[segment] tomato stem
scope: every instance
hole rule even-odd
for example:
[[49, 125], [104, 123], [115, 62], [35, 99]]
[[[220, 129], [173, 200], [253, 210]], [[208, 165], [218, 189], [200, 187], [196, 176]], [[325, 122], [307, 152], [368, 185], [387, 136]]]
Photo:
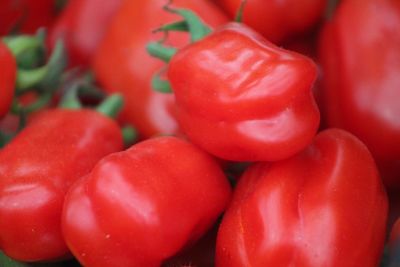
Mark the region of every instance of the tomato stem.
[[62, 41], [58, 40], [56, 43], [52, 53], [47, 64], [46, 64], [48, 71], [47, 69], [47, 74], [40, 84], [41, 87], [47, 90], [50, 89], [56, 90], [58, 88], [55, 88], [59, 85], [60, 79], [60, 78], [67, 64], [67, 59], [64, 45]]
[[47, 66], [43, 66], [32, 70], [23, 70], [19, 69], [17, 72], [16, 87], [18, 91], [19, 94], [37, 85], [44, 79], [47, 74], [48, 70]]
[[123, 99], [122, 95], [118, 94], [113, 94], [109, 96], [105, 99], [104, 101], [97, 106], [96, 111], [103, 114], [104, 115], [112, 118], [116, 118], [116, 117], [122, 108], [123, 104]]
[[35, 53], [39, 50], [43, 50], [44, 48], [44, 33], [43, 31], [39, 31], [36, 35], [23, 35], [4, 37], [2, 40], [9, 48], [14, 56], [18, 61], [18, 58], [22, 56], [23, 54], [28, 52], [31, 53]]
[[177, 49], [172, 47], [168, 47], [159, 42], [152, 42], [147, 45], [147, 52], [154, 57], [158, 58], [167, 63], [169, 62], [172, 57], [177, 51]]
[[151, 85], [153, 89], [159, 92], [164, 93], [171, 93], [172, 91], [170, 84], [167, 80], [162, 79], [161, 76], [165, 71], [165, 68], [164, 68], [160, 70], [160, 71], [153, 75], [151, 82]]
[[[168, 12], [181, 16], [183, 20], [163, 25], [153, 32], [158, 32], [162, 31], [168, 34], [169, 31], [186, 31], [190, 33], [191, 42], [195, 42], [201, 40], [206, 36], [211, 33], [211, 28], [206, 25], [193, 11], [187, 9], [183, 9], [173, 8], [170, 6], [172, 1], [168, 1], [168, 2], [163, 8]], [[147, 50], [149, 54], [167, 63], [169, 62], [172, 57], [176, 54], [177, 50], [176, 48], [170, 47], [163, 45], [163, 40], [158, 42], [152, 42], [147, 45]], [[166, 93], [172, 92], [171, 87], [168, 81], [162, 79], [161, 76], [165, 70], [163, 69], [154, 75], [151, 82], [153, 89], [159, 92]]]
[[62, 108], [71, 109], [81, 109], [82, 107], [82, 105], [79, 99], [78, 94], [79, 88], [79, 84], [77, 83], [70, 88], [68, 90], [62, 99], [59, 106]]
[[[163, 8], [168, 12], [179, 15], [184, 19], [182, 20], [187, 24], [187, 28], [190, 34], [192, 43], [202, 39], [206, 36], [211, 32], [211, 28], [206, 25], [193, 11], [186, 9], [177, 9], [170, 7], [170, 2]], [[175, 22], [171, 24], [167, 24], [158, 29], [161, 29], [159, 30], [171, 28], [169, 30], [179, 31], [183, 31], [183, 22], [179, 21], [180, 22]], [[173, 25], [178, 26], [177, 29], [173, 29]]]
[[55, 90], [58, 85], [61, 75], [66, 65], [66, 59], [65, 55], [64, 46], [62, 42], [58, 41], [51, 55], [47, 64], [43, 66], [30, 70], [18, 69], [16, 82], [17, 94], [23, 93], [31, 89], [36, 90], [40, 89], [47, 90]]
[[138, 135], [138, 134], [135, 128], [131, 126], [126, 126], [122, 128], [122, 134], [125, 147], [128, 147], [134, 144], [137, 139]]
[[179, 21], [168, 24], [163, 25], [152, 32], [156, 32], [165, 31], [163, 32], [172, 31], [177, 31], [188, 32], [189, 30], [189, 28], [187, 22], [184, 20], [180, 20], [182, 21]]
[[243, 19], [243, 16], [244, 8], [247, 2], [246, 0], [242, 0], [240, 4], [239, 8], [236, 14], [235, 19], [236, 22], [241, 23]]

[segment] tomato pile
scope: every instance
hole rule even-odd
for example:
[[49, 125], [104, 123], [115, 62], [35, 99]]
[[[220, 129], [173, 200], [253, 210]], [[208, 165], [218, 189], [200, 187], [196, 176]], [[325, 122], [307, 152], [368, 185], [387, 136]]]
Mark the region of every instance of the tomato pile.
[[400, 0], [119, 0], [0, 0], [0, 267], [290, 267], [400, 267]]

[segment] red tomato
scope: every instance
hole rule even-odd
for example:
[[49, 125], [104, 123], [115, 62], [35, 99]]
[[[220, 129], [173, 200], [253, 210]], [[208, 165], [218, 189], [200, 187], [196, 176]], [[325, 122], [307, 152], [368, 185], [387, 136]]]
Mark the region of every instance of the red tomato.
[[320, 133], [315, 139], [312, 145], [299, 154], [289, 159], [274, 163], [259, 163], [250, 167], [241, 178], [235, 190], [232, 202], [222, 221], [217, 238], [216, 267], [241, 267], [245, 266], [260, 267], [270, 266], [279, 267], [295, 266], [300, 267], [335, 267], [353, 266], [374, 267], [378, 266], [385, 238], [387, 212], [388, 206], [386, 194], [373, 159], [365, 145], [352, 135], [342, 130], [332, 129]]
[[5, 116], [10, 108], [14, 94], [14, 90], [15, 86], [17, 69], [16, 61], [12, 53], [8, 47], [0, 40], [0, 59], [1, 65], [0, 86], [0, 119]]
[[[151, 33], [154, 29], [164, 24], [179, 20], [177, 15], [170, 14], [162, 10], [167, 1], [161, 0], [148, 0], [144, 1], [125, 1], [122, 7], [116, 16], [95, 57], [94, 68], [97, 79], [107, 92], [122, 92], [126, 105], [122, 113], [123, 121], [134, 124], [143, 138], [164, 133], [170, 134], [178, 131], [174, 113], [173, 96], [153, 91], [151, 87], [151, 79], [154, 73], [160, 70], [163, 65], [160, 61], [149, 56], [146, 51], [146, 46], [149, 41], [158, 40], [163, 35]], [[177, 6], [192, 9], [203, 17], [205, 22], [215, 26], [225, 23], [227, 19], [213, 4], [205, 0], [176, 0], [172, 3]], [[184, 33], [171, 33], [168, 39], [170, 44], [180, 47], [188, 43], [188, 36]]]
[[68, 189], [76, 180], [90, 171], [97, 161], [108, 154], [122, 149], [122, 139], [120, 129], [114, 121], [94, 111], [88, 110], [59, 110], [43, 111], [7, 145], [0, 152], [0, 249], [9, 256], [18, 260], [27, 261], [42, 261], [53, 260], [64, 256], [69, 253], [61, 233], [61, 213], [65, 195]]
[[377, 162], [385, 182], [389, 189], [400, 189], [400, 107], [399, 103], [400, 95], [400, 33], [400, 2], [391, 0], [349, 0], [341, 2], [332, 20], [326, 25], [321, 37], [319, 49], [319, 56], [323, 69], [322, 108], [328, 127], [338, 127], [348, 130], [359, 138], [368, 146]]
[[112, 19], [121, 5], [122, 0], [107, 0], [103, 1], [93, 0], [70, 0], [50, 31], [49, 40], [53, 47], [59, 37], [63, 39], [68, 53], [69, 63], [70, 66], [78, 66], [89, 67], [96, 50], [104, 35]]
[[113, 154], [100, 161], [90, 174], [74, 185], [67, 195], [63, 213], [62, 228], [68, 245], [81, 264], [87, 267], [160, 266], [161, 262], [174, 255], [186, 246], [200, 238], [213, 224], [226, 207], [230, 198], [230, 186], [217, 162], [207, 154], [188, 142], [172, 137], [158, 137], [136, 144], [126, 151]]
[[[312, 29], [322, 16], [326, 6], [327, 0], [247, 0], [244, 7], [243, 18], [243, 22], [256, 30], [269, 40], [275, 43], [281, 43], [290, 37], [304, 33]], [[234, 19], [242, 0], [215, 0]]]
[[314, 100], [311, 90], [316, 77], [316, 67], [312, 60], [299, 54], [277, 47], [243, 24], [231, 23], [200, 40], [180, 50], [172, 58], [169, 64], [167, 76], [175, 96], [180, 126], [190, 140], [212, 154], [226, 160], [243, 161], [274, 161], [289, 157], [300, 151], [310, 143], [317, 130], [319, 122], [319, 112]]
[[56, 17], [56, 0], [0, 0], [0, 35], [6, 35], [10, 33], [10, 31], [15, 30], [22, 33], [35, 33], [38, 28], [50, 26]]

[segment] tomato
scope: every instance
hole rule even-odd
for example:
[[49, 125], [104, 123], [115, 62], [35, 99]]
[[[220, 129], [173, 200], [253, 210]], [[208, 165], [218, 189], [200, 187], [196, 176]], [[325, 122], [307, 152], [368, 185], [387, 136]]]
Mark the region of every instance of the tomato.
[[[112, 23], [95, 57], [94, 70], [96, 77], [106, 92], [118, 92], [122, 93], [127, 104], [122, 113], [122, 120], [133, 124], [143, 138], [159, 134], [171, 134], [179, 132], [174, 114], [175, 112], [173, 96], [152, 91], [151, 80], [153, 74], [161, 68], [164, 64], [146, 54], [146, 44], [152, 40], [157, 40], [162, 37], [162, 33], [152, 34], [153, 30], [163, 24], [179, 20], [178, 16], [161, 11], [167, 1], [161, 0], [147, 0], [145, 1], [125, 1]], [[228, 20], [217, 7], [205, 0], [174, 0], [174, 5], [186, 8], [190, 8], [204, 17], [204, 21], [212, 26], [216, 26], [224, 23]], [[188, 35], [184, 33], [171, 33], [168, 39], [171, 45], [182, 46], [188, 42]]]
[[377, 169], [372, 157], [365, 145], [352, 135], [344, 131], [336, 129], [329, 129], [318, 134], [311, 145], [304, 151], [289, 159], [274, 163], [257, 163], [247, 169], [236, 187], [231, 205], [225, 214], [218, 233], [216, 252], [216, 267], [238, 267], [249, 266], [256, 267], [273, 266], [320, 267], [355, 266], [374, 267], [378, 266], [385, 239], [388, 204], [387, 197]]
[[54, 260], [66, 256], [69, 252], [61, 232], [61, 214], [65, 195], [70, 186], [79, 178], [89, 172], [98, 160], [108, 154], [122, 149], [122, 138], [120, 130], [116, 122], [97, 112], [83, 109], [79, 110], [54, 109], [45, 111], [40, 114], [9, 143], [0, 152], [0, 249], [9, 256], [18, 260], [27, 261], [43, 261]]
[[121, 5], [122, 0], [110, 0], [106, 1], [90, 0], [70, 0], [67, 5], [50, 30], [49, 39], [52, 47], [58, 38], [61, 38], [64, 42], [68, 52], [69, 64], [71, 66], [78, 66], [89, 67], [96, 50], [115, 14]]
[[[303, 34], [312, 29], [321, 18], [325, 9], [328, 0], [247, 0], [243, 12], [243, 22], [257, 31], [270, 41], [280, 44], [290, 38], [297, 35]], [[215, 0], [232, 18], [236, 15], [242, 0]]]
[[22, 33], [26, 33], [30, 34], [35, 33], [38, 28], [43, 27], [49, 27], [53, 22], [57, 15], [56, 10], [56, 0], [0, 0], [0, 35], [6, 35], [15, 30]]
[[230, 186], [220, 167], [213, 158], [193, 145], [175, 137], [158, 137], [141, 142], [122, 152], [109, 155], [99, 162], [90, 174], [74, 185], [67, 195], [63, 212], [62, 227], [66, 241], [72, 252], [82, 265], [89, 267], [160, 266], [161, 262], [174, 255], [186, 246], [198, 240], [214, 223], [227, 206], [230, 199]]
[[16, 79], [17, 68], [16, 61], [12, 53], [8, 47], [0, 40], [0, 58], [2, 73], [0, 76], [0, 119], [6, 115], [11, 106], [12, 101], [14, 94], [14, 90]]
[[181, 49], [172, 57], [168, 67], [167, 76], [175, 96], [180, 127], [190, 140], [212, 154], [226, 160], [243, 161], [274, 161], [289, 157], [300, 151], [310, 143], [317, 130], [319, 122], [319, 112], [314, 100], [311, 90], [317, 74], [316, 67], [312, 60], [299, 54], [277, 47], [243, 24], [232, 23], [224, 26], [200, 40]]
[[326, 24], [321, 36], [319, 47], [319, 56], [323, 71], [322, 90], [322, 112], [329, 127], [338, 127], [348, 130], [359, 138], [368, 146], [377, 162], [388, 189], [393, 190], [400, 190], [400, 107], [399, 103], [400, 95], [400, 62], [400, 2], [391, 0], [349, 0], [341, 2], [332, 20]]

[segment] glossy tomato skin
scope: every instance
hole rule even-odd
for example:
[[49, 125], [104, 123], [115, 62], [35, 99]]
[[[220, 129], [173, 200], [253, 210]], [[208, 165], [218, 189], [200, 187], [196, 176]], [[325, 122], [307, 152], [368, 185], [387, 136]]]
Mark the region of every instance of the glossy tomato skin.
[[89, 67], [93, 57], [114, 16], [118, 10], [122, 3], [122, 0], [109, 0], [105, 1], [91, 0], [70, 0], [67, 5], [54, 24], [50, 31], [49, 38], [50, 45], [54, 46], [59, 37], [64, 41], [68, 54], [69, 64], [72, 68], [74, 66]]
[[180, 126], [190, 140], [212, 154], [224, 159], [238, 161], [272, 161], [287, 158], [301, 150], [310, 143], [317, 130], [319, 122], [319, 112], [310, 90], [316, 78], [316, 67], [313, 61], [299, 54], [281, 49], [264, 39], [254, 31], [242, 24], [230, 23], [198, 42], [192, 44], [179, 51], [171, 60], [168, 70], [168, 77], [175, 95]]
[[289, 159], [274, 163], [259, 163], [252, 166], [244, 173], [235, 190], [232, 202], [223, 219], [217, 238], [216, 266], [221, 267], [227, 266], [234, 267], [250, 266], [255, 267], [269, 266], [280, 267], [292, 266], [301, 267], [332, 267], [336, 266], [347, 267], [373, 267], [378, 266], [384, 243], [387, 212], [387, 197], [373, 159], [368, 150], [356, 137], [342, 130], [331, 129], [322, 132], [317, 135], [312, 145], [302, 152]]
[[[167, 2], [163, 0], [149, 0], [147, 1], [125, 1], [122, 7], [116, 16], [96, 55], [94, 65], [94, 71], [99, 82], [107, 92], [119, 92], [123, 94], [127, 104], [122, 113], [122, 120], [134, 124], [143, 138], [160, 134], [171, 134], [179, 132], [175, 117], [174, 99], [172, 95], [155, 92], [151, 87], [151, 77], [165, 65], [157, 59], [151, 57], [146, 51], [146, 45], [151, 41], [158, 41], [164, 36], [160, 33], [156, 34], [151, 32], [161, 25], [182, 19], [177, 15], [171, 14], [161, 9]], [[227, 22], [226, 16], [213, 4], [205, 0], [173, 0], [173, 6], [191, 9], [202, 17], [207, 24], [214, 27]], [[187, 33], [170, 33], [168, 37], [168, 44], [178, 47], [186, 45], [189, 41]]]
[[56, 9], [55, 0], [0, 0], [0, 35], [6, 35], [11, 33], [11, 31], [16, 30], [21, 33], [33, 34], [41, 27], [49, 27], [53, 22], [57, 16]]
[[329, 127], [340, 127], [353, 133], [366, 144], [376, 159], [385, 183], [389, 189], [400, 189], [400, 107], [398, 99], [400, 99], [400, 48], [400, 35], [398, 34], [400, 26], [400, 5], [399, 1], [383, 0], [371, 0], [367, 1], [355, 0], [341, 2], [332, 20], [326, 24], [319, 43], [319, 57], [323, 69], [322, 92], [322, 105], [324, 117]]
[[[243, 17], [243, 22], [257, 31], [272, 42], [281, 44], [283, 42], [294, 36], [303, 34], [312, 29], [322, 17], [327, 3], [327, 0], [247, 0], [244, 8]], [[242, 0], [214, 0], [231, 16], [229, 17], [234, 18], [238, 10]]]
[[8, 47], [0, 40], [0, 54], [1, 70], [2, 74], [0, 76], [0, 119], [5, 116], [10, 108], [14, 94], [15, 81], [16, 81], [17, 66], [16, 61], [12, 53]]
[[75, 185], [67, 195], [63, 213], [62, 226], [67, 243], [81, 264], [88, 267], [140, 266], [145, 267], [160, 266], [161, 262], [174, 255], [187, 245], [199, 239], [213, 224], [226, 207], [230, 198], [230, 186], [219, 165], [207, 154], [188, 142], [172, 137], [158, 137], [141, 142], [122, 152], [113, 154], [100, 161], [90, 174]]
[[92, 110], [65, 110], [58, 109], [45, 111], [35, 116], [34, 120], [0, 151], [0, 249], [13, 258], [23, 261], [44, 261], [57, 259], [69, 253], [61, 233], [61, 213], [65, 195], [69, 187], [79, 178], [88, 173], [98, 160], [110, 153], [122, 150], [122, 137], [118, 125], [111, 119]]

